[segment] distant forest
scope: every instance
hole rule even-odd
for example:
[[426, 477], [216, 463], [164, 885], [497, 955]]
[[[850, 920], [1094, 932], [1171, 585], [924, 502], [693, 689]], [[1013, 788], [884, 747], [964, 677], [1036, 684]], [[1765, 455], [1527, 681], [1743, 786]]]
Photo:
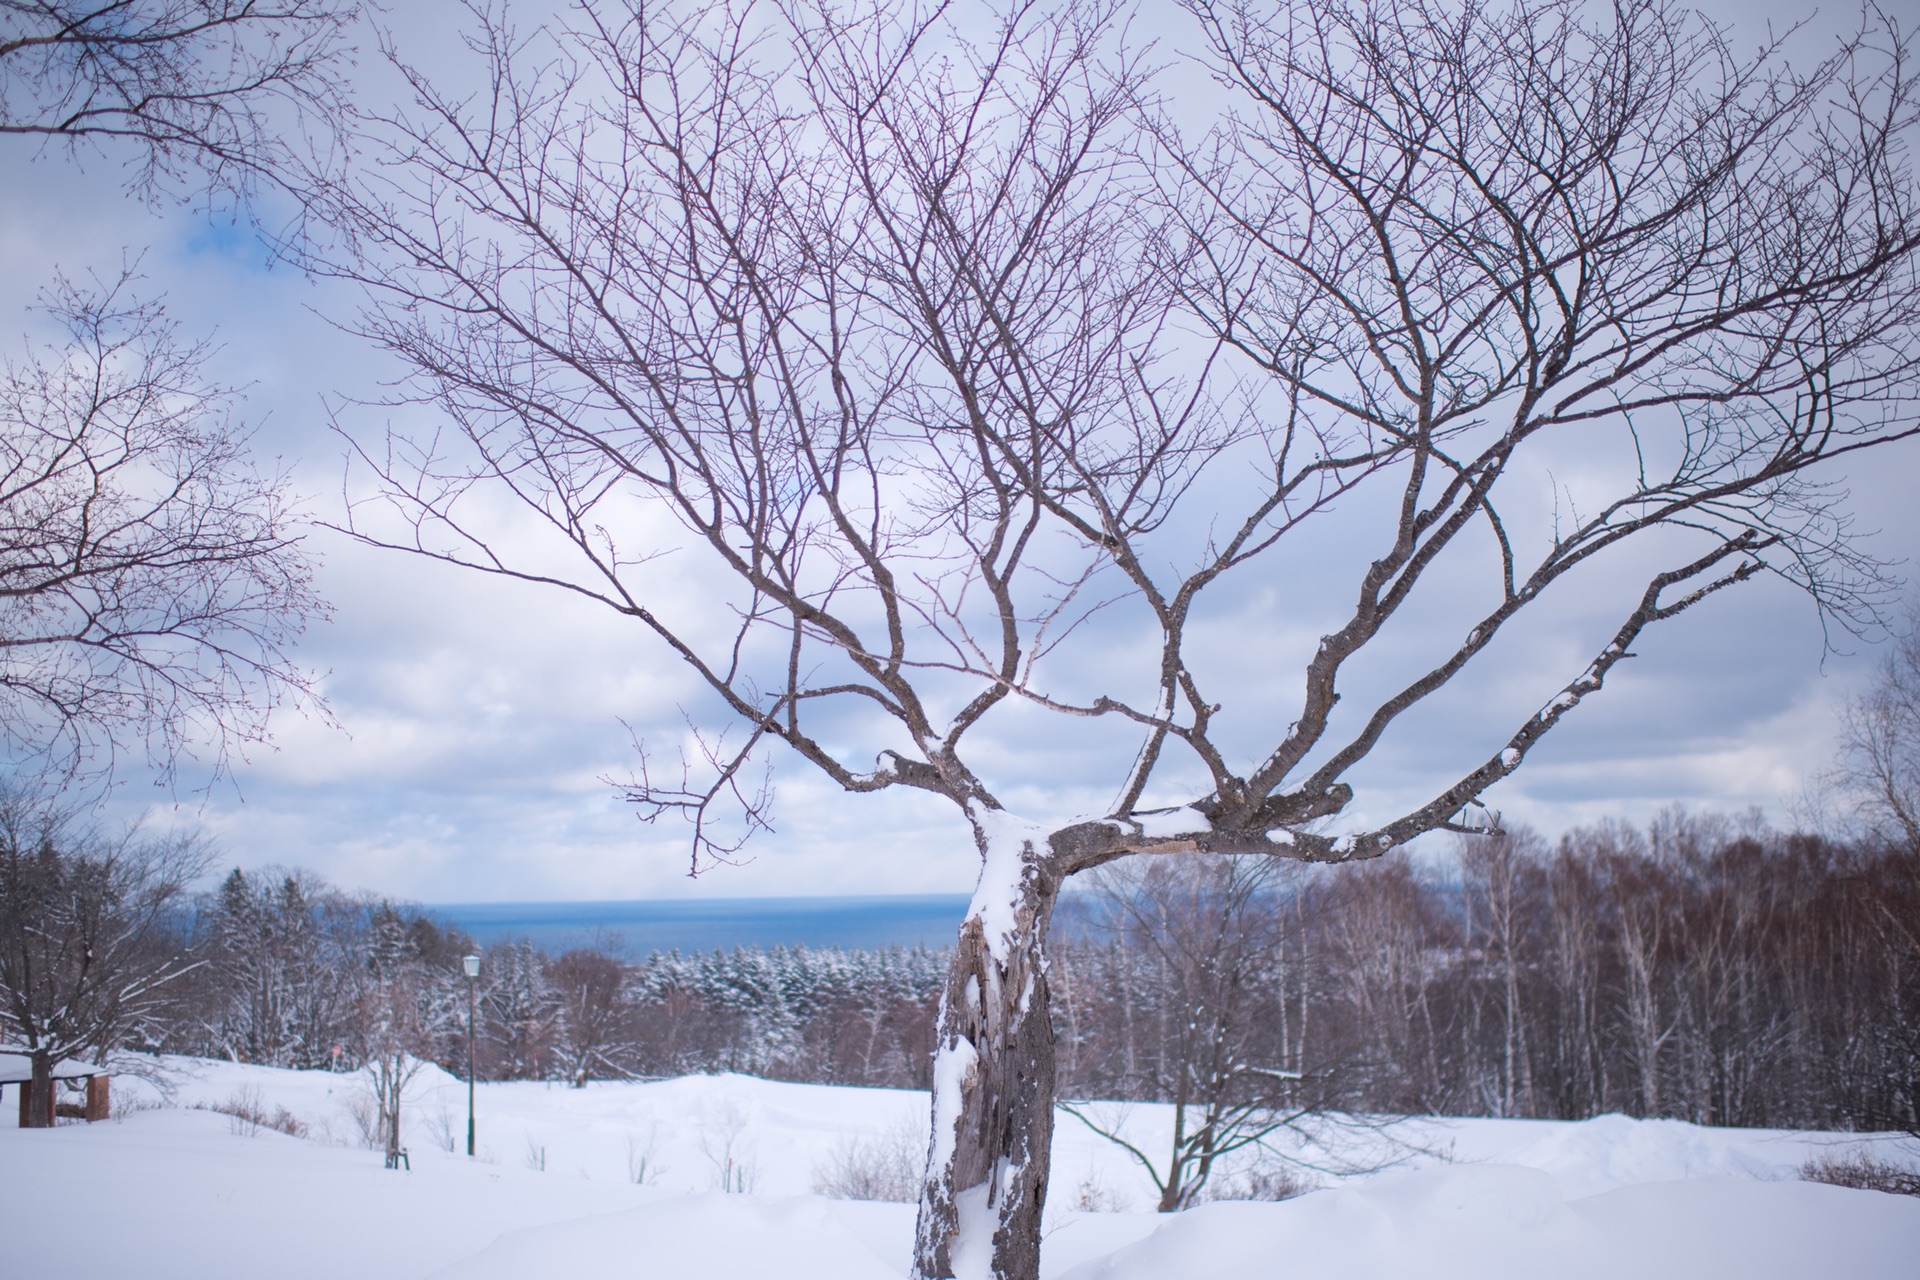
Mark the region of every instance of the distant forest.
[[[1920, 867], [1912, 851], [1775, 832], [1755, 822], [1673, 815], [1643, 830], [1612, 823], [1577, 831], [1551, 846], [1525, 833], [1460, 839], [1449, 857], [1319, 869], [1275, 861], [1163, 858], [1122, 862], [1064, 906], [1050, 958], [1063, 1097], [1194, 1102], [1234, 1095], [1283, 1107], [1574, 1119], [1607, 1112], [1727, 1125], [1920, 1130]], [[925, 1088], [947, 955], [935, 950], [740, 949], [627, 962], [596, 948], [551, 955], [524, 944], [489, 948], [474, 988], [476, 1073], [484, 1080], [586, 1081], [728, 1070], [803, 1082]], [[470, 939], [405, 906], [343, 894], [308, 874], [235, 872], [179, 919], [174, 977], [123, 1044], [279, 1066], [351, 1071], [414, 1057], [466, 1074]]]

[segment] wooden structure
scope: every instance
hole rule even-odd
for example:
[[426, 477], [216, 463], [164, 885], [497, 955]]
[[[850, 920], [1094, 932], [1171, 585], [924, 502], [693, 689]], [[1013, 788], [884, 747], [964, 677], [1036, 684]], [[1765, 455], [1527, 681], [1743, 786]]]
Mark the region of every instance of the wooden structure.
[[[51, 1072], [54, 1086], [42, 1096], [32, 1088], [31, 1061], [27, 1054], [0, 1050], [0, 1091], [10, 1085], [18, 1088], [19, 1127], [28, 1128], [37, 1110], [44, 1126], [51, 1127], [59, 1116], [81, 1119], [91, 1122], [108, 1119], [110, 1111], [109, 1077], [104, 1067], [70, 1060], [56, 1061]], [[72, 1084], [83, 1081], [85, 1085], [85, 1103], [59, 1103], [56, 1097], [61, 1083]]]

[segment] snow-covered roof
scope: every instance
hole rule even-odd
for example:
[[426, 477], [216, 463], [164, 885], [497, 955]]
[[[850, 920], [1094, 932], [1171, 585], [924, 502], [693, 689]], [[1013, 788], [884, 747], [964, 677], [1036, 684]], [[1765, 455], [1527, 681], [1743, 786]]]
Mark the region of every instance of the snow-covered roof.
[[[0, 1084], [24, 1082], [31, 1079], [31, 1059], [24, 1053], [13, 1051], [0, 1051]], [[52, 1074], [54, 1079], [67, 1080], [82, 1079], [107, 1073], [105, 1067], [63, 1058], [54, 1064]]]

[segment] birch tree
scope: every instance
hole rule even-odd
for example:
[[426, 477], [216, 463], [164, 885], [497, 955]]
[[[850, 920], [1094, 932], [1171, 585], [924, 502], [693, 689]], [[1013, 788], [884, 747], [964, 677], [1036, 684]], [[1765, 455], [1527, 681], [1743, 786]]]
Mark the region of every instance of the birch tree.
[[1533, 890], [1533, 865], [1539, 852], [1539, 841], [1531, 832], [1507, 831], [1490, 837], [1464, 838], [1457, 856], [1461, 868], [1470, 942], [1484, 948], [1499, 978], [1501, 988], [1502, 1052], [1494, 1113], [1505, 1117], [1534, 1116], [1534, 1088], [1528, 1039], [1529, 1018], [1522, 997], [1523, 941], [1520, 935], [1531, 912], [1521, 898]]
[[[1913, 434], [1920, 223], [1905, 147], [1917, 97], [1905, 44], [1883, 27], [1796, 71], [1772, 47], [1744, 58], [1715, 27], [1661, 2], [1449, 10], [1411, 4], [1186, 7], [1225, 110], [1214, 124], [1174, 110], [1125, 12], [1113, 6], [624, 5], [607, 0], [539, 30], [478, 14], [476, 93], [403, 66], [412, 100], [367, 127], [368, 168], [325, 195], [342, 245], [319, 265], [368, 287], [359, 329], [410, 368], [399, 430], [357, 434], [344, 529], [367, 542], [580, 596], [631, 620], [648, 653], [682, 662], [704, 693], [682, 758], [651, 743], [626, 791], [645, 818], [686, 817], [696, 870], [771, 823], [769, 768], [801, 763], [853, 795], [909, 788], [948, 803], [982, 860], [935, 1029], [932, 1142], [914, 1249], [916, 1276], [1036, 1276], [1055, 1092], [1045, 946], [1063, 882], [1128, 853], [1256, 854], [1334, 863], [1376, 858], [1427, 832], [1493, 826], [1481, 802], [1672, 618], [1766, 573], [1797, 583], [1843, 621], [1862, 612], [1876, 571], [1847, 541], [1843, 497], [1811, 468]], [[1462, 724], [1432, 793], [1397, 809], [1362, 799], [1363, 765], [1414, 709], [1458, 679], [1538, 604], [1604, 572], [1636, 576], [1611, 624], [1510, 724]], [[1110, 802], [1070, 823], [1012, 811], [1017, 789], [1045, 785], [1004, 746], [1039, 718], [1061, 726], [1053, 760], [1110, 764]], [[1325, 634], [1289, 675], [1278, 636], [1209, 642], [1236, 602], [1261, 591]], [[1405, 637], [1437, 592], [1479, 610], [1464, 632]], [[1578, 495], [1556, 489], [1555, 459], [1584, 459]], [[1393, 676], [1384, 690], [1351, 674], [1377, 654]], [[502, 499], [532, 519], [506, 529]]]

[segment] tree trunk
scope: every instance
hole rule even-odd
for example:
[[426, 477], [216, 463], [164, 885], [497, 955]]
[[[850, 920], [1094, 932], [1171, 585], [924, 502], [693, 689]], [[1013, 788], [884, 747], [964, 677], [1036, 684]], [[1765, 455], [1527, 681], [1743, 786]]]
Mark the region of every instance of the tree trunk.
[[1175, 1167], [1170, 1171], [1168, 1180], [1156, 1205], [1156, 1213], [1172, 1213], [1181, 1210], [1185, 1189], [1182, 1183], [1183, 1170], [1176, 1159]]
[[1056, 1080], [1044, 944], [1060, 881], [1048, 864], [1049, 846], [1043, 831], [988, 830], [980, 836], [984, 860], [980, 884], [960, 933], [936, 1027], [930, 1156], [916, 1223], [915, 1280], [1037, 1280], [1042, 1213], [1046, 1195]]
[[389, 1122], [386, 1140], [386, 1154], [389, 1168], [397, 1167], [400, 1145], [400, 1118], [397, 1104], [390, 1102]]
[[53, 1061], [51, 1053], [46, 1051], [35, 1051], [30, 1054], [30, 1079], [25, 1086], [21, 1127], [32, 1128], [52, 1127], [55, 1121], [54, 1084], [51, 1073]]

